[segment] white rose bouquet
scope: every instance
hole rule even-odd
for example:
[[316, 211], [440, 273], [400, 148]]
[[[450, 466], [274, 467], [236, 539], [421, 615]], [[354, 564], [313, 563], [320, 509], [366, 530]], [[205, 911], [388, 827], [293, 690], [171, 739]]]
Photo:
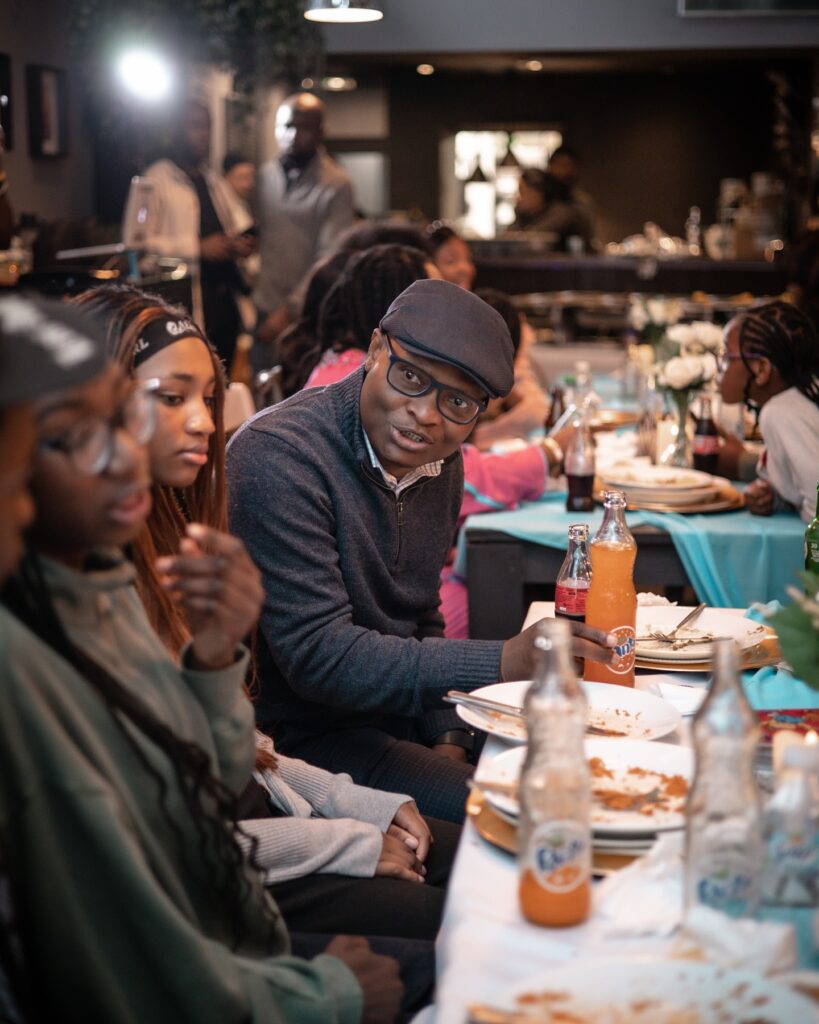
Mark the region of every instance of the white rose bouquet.
[[631, 296], [629, 312], [629, 323], [640, 335], [643, 342], [655, 346], [659, 344], [670, 326], [678, 323], [682, 314], [682, 305], [679, 299], [659, 297], [647, 298], [639, 293]]
[[704, 321], [696, 321], [689, 324], [676, 324], [669, 327], [657, 353], [659, 362], [657, 380], [659, 387], [675, 391], [689, 391], [700, 388], [715, 378], [717, 371], [716, 353], [722, 345], [723, 331], [717, 325]]

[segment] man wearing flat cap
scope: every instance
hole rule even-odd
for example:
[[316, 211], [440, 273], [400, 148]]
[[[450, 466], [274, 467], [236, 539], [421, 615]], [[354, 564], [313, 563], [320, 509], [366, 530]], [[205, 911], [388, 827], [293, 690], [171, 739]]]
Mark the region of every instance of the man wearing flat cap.
[[[479, 297], [445, 281], [419, 280], [397, 297], [374, 333], [364, 366], [330, 387], [307, 390], [251, 419], [234, 438], [228, 450], [230, 528], [243, 539], [263, 575], [267, 595], [257, 649], [259, 686], [256, 716], [283, 752], [337, 772], [348, 772], [357, 783], [409, 793], [425, 815], [462, 821], [470, 764], [442, 754], [471, 747], [472, 736], [440, 699], [450, 689], [468, 690], [503, 679], [526, 678], [532, 668], [533, 635], [522, 634], [505, 642], [444, 639], [438, 595], [440, 572], [452, 542], [463, 489], [461, 447], [490, 398], [506, 395], [513, 383], [513, 346], [504, 319]], [[576, 642], [578, 653], [607, 659], [605, 635], [589, 630]]]

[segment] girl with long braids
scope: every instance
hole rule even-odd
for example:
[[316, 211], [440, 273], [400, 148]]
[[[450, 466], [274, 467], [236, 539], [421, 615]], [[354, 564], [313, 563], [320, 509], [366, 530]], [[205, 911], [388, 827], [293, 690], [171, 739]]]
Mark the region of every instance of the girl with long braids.
[[[50, 393], [34, 405], [38, 440], [29, 483], [37, 514], [19, 570], [6, 584], [0, 609], [0, 846], [12, 893], [33, 1019], [121, 1022], [351, 1021], [392, 1019], [400, 994], [396, 964], [371, 954], [362, 940], [336, 939], [310, 963], [292, 958], [284, 924], [235, 838], [235, 793], [245, 785], [253, 764], [253, 712], [241, 686], [248, 657], [240, 642], [258, 614], [262, 596], [258, 577], [238, 542], [198, 523], [188, 525], [189, 550], [161, 567], [170, 595], [182, 605], [191, 636], [178, 666], [153, 631], [132, 582], [134, 571], [119, 552], [141, 532], [151, 502], [145, 442], [153, 420], [153, 397], [110, 364], [91, 379]], [[65, 310], [74, 333], [99, 350], [102, 340], [98, 328], [78, 311]], [[63, 319], [36, 328], [43, 339], [66, 338]]]
[[757, 479], [745, 489], [746, 505], [753, 514], [768, 515], [783, 505], [793, 506], [806, 522], [815, 515], [817, 483], [819, 479], [819, 337], [812, 323], [804, 313], [789, 303], [776, 301], [757, 308], [734, 319], [727, 327], [719, 390], [726, 403], [742, 403], [757, 414], [765, 448], [757, 467]]
[[[447, 881], [459, 834], [457, 826], [433, 821], [434, 842], [430, 848], [431, 831], [409, 796], [375, 791], [274, 752], [272, 740], [257, 732], [256, 773], [239, 802], [244, 831], [257, 839], [255, 858], [291, 931], [330, 934], [338, 932], [433, 940], [440, 925]], [[190, 635], [183, 610], [169, 598], [163, 577], [152, 568], [157, 558], [174, 557], [178, 546], [187, 544], [186, 529], [191, 507], [200, 510], [197, 519], [224, 533], [223, 389], [219, 361], [196, 325], [180, 310], [137, 290], [107, 287], [82, 295], [78, 301], [107, 319], [108, 348], [129, 376], [146, 386], [152, 386], [157, 408], [156, 426], [148, 445], [153, 504], [146, 527], [133, 544], [139, 592], [154, 627], [175, 659]]]

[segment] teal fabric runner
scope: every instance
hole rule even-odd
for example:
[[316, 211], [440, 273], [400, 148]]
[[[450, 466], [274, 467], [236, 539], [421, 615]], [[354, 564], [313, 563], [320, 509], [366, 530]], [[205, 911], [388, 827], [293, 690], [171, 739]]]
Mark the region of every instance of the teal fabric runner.
[[[797, 574], [803, 567], [804, 524], [795, 513], [779, 513], [770, 517], [755, 517], [744, 511], [704, 515], [685, 515], [639, 511], [626, 514], [631, 528], [641, 525], [656, 526], [669, 534], [698, 598], [714, 607], [747, 607], [754, 602], [786, 601], [785, 586], [797, 583]], [[575, 521], [588, 522], [592, 536], [602, 520], [602, 507], [589, 514], [565, 512], [565, 492], [549, 492], [539, 501], [522, 505], [518, 510], [484, 514], [468, 517], [461, 532], [457, 570], [465, 574], [465, 537], [470, 530], [496, 530], [527, 541], [559, 549], [566, 548], [568, 526]]]

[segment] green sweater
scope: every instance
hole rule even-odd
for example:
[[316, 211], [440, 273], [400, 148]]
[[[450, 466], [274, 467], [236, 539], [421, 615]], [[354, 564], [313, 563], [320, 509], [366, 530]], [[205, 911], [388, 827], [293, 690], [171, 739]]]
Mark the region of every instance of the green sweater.
[[[137, 1024], [251, 1022], [358, 1022], [362, 1010], [361, 990], [349, 969], [335, 957], [321, 956], [309, 962], [291, 957], [286, 929], [279, 917], [272, 942], [262, 910], [263, 890], [251, 870], [253, 892], [245, 907], [243, 945], [232, 951], [228, 924], [209, 891], [198, 838], [169, 759], [134, 729], [134, 740], [167, 787], [164, 813], [157, 781], [149, 774], [92, 686], [5, 610], [0, 607], [0, 842], [16, 886], [17, 914], [27, 939], [27, 968], [51, 1019]], [[196, 742], [210, 755], [217, 774], [234, 790], [244, 786], [254, 762], [253, 713], [241, 687], [247, 656], [222, 672], [202, 672], [176, 668], [152, 631], [133, 585], [133, 567], [122, 561], [108, 569], [81, 574], [47, 562], [47, 577], [60, 615], [71, 638], [143, 699], [179, 736]], [[178, 824], [179, 836], [168, 823], [168, 815]]]

